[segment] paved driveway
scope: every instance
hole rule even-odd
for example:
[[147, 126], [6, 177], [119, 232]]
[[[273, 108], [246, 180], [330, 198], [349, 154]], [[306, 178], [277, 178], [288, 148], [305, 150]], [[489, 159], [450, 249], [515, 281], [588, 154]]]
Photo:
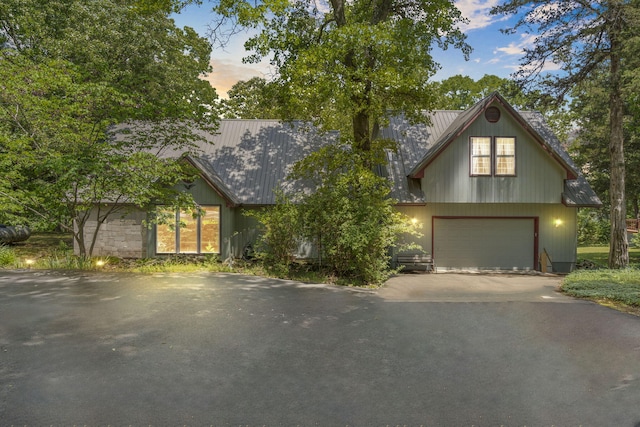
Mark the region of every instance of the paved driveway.
[[640, 318], [555, 294], [556, 278], [468, 275], [423, 275], [395, 277], [382, 291], [369, 292], [226, 274], [204, 274], [143, 276], [127, 274], [69, 274], [33, 272], [0, 272], [0, 425], [175, 425], [256, 426], [260, 425], [367, 426], [375, 425], [476, 426], [635, 426], [640, 422]]

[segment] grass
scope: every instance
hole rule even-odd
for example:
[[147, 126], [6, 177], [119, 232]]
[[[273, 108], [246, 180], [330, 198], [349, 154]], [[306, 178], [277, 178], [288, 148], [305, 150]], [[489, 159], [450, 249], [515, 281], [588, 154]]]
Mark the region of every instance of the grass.
[[[592, 261], [598, 268], [606, 268], [608, 264], [608, 260], [609, 246], [594, 246], [590, 247], [578, 247], [578, 261], [585, 260]], [[630, 248], [629, 250], [630, 266], [637, 268], [640, 268], [640, 248]]]
[[578, 260], [588, 260], [594, 263], [598, 268], [593, 270], [578, 270], [565, 277], [561, 287], [562, 291], [571, 296], [592, 300], [603, 305], [640, 316], [640, 248], [631, 248], [629, 252], [630, 260], [630, 268], [625, 270], [610, 270], [605, 268], [608, 262], [608, 247], [586, 247], [578, 248]]

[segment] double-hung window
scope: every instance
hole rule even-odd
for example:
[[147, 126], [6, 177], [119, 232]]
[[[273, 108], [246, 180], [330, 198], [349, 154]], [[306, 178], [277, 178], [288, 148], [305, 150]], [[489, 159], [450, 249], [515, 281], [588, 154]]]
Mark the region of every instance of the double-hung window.
[[177, 212], [171, 209], [158, 207], [158, 217], [169, 218], [156, 225], [156, 253], [160, 254], [167, 253], [182, 253], [195, 254], [220, 253], [220, 206], [202, 206], [203, 215], [195, 218], [188, 212]]
[[470, 175], [475, 176], [515, 176], [516, 172], [515, 168], [516, 164], [515, 157], [515, 137], [470, 137]]

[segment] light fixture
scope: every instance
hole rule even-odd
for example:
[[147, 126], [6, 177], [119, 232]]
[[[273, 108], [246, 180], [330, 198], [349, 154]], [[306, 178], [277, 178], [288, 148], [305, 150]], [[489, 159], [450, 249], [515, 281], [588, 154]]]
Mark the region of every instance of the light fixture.
[[30, 270], [31, 266], [36, 262], [34, 261], [36, 260], [28, 258], [30, 259], [26, 259], [25, 262], [27, 266], [27, 268], [29, 268]]
[[418, 219], [414, 217], [411, 220], [412, 225], [416, 225], [418, 223]]
[[554, 225], [556, 228], [562, 225], [563, 221], [560, 219], [558, 218], [554, 220]]
[[105, 265], [105, 261], [101, 260], [97, 260], [96, 262], [96, 266], [99, 267], [103, 267]]

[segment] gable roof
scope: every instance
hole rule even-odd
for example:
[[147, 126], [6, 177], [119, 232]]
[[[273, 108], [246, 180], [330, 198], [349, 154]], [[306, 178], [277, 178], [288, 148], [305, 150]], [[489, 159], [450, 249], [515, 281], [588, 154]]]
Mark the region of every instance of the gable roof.
[[[201, 154], [187, 156], [187, 160], [199, 170], [202, 176], [231, 206], [248, 205], [269, 205], [275, 203], [275, 189], [279, 187], [286, 191], [301, 190], [305, 188], [303, 183], [286, 180], [294, 164], [322, 146], [337, 142], [337, 132], [321, 133], [314, 127], [304, 122], [283, 123], [277, 120], [221, 120], [218, 132], [202, 134], [206, 143], [201, 143]], [[436, 111], [429, 113], [429, 124], [412, 124], [402, 115], [390, 119], [389, 125], [381, 130], [381, 137], [398, 141], [398, 150], [387, 152], [387, 164], [377, 167], [377, 173], [389, 179], [392, 183], [391, 197], [401, 204], [426, 204], [420, 185], [420, 178], [423, 170], [457, 137], [480, 116], [489, 105], [497, 101], [568, 174], [561, 200], [568, 206], [601, 206], [600, 201], [551, 130], [546, 124], [542, 114], [535, 112], [518, 112], [497, 93], [493, 93], [465, 111]]]
[[533, 112], [517, 112], [498, 92], [494, 92], [464, 111], [460, 111], [456, 117], [451, 121], [446, 129], [439, 135], [423, 158], [411, 168], [408, 175], [412, 177], [420, 177], [426, 166], [430, 163], [453, 141], [461, 134], [490, 106], [495, 102], [499, 103], [546, 151], [567, 171], [571, 179], [576, 178], [579, 174], [577, 169], [551, 130], [546, 124], [541, 113]]
[[267, 205], [275, 203], [275, 189], [280, 187], [287, 191], [304, 189], [303, 183], [286, 180], [294, 164], [322, 146], [336, 141], [337, 132], [321, 134], [314, 128], [303, 122], [283, 123], [277, 120], [221, 120], [218, 132], [214, 134], [203, 133], [206, 143], [200, 144], [201, 153], [197, 156], [191, 155], [186, 157], [201, 173], [203, 178], [232, 206], [243, 205]]

